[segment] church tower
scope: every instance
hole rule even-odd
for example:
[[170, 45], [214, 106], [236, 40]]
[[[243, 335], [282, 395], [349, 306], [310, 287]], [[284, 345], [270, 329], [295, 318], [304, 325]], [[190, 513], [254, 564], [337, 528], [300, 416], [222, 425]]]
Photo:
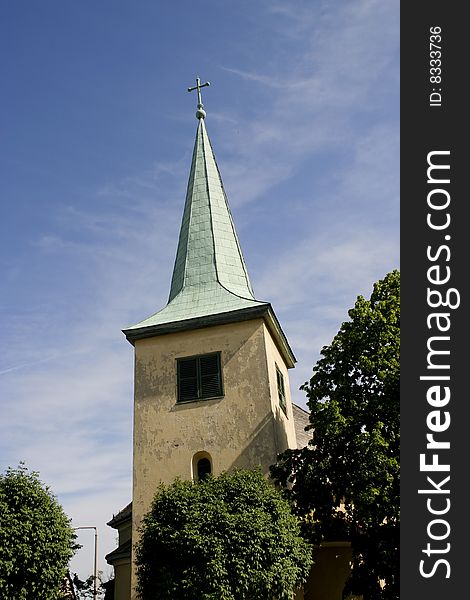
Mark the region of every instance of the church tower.
[[205, 124], [206, 115], [201, 99], [201, 85], [198, 77], [196, 88], [198, 94], [197, 129], [182, 221], [168, 302], [165, 307], [148, 318], [122, 331], [135, 349], [135, 377], [133, 463], [132, 543], [138, 539], [137, 529], [143, 516], [149, 509], [158, 484], [169, 484], [177, 477], [196, 480], [209, 472], [215, 475], [233, 468], [260, 468], [267, 475], [279, 452], [297, 447], [287, 369], [294, 367], [295, 358], [270, 303], [255, 299], [218, 167]]

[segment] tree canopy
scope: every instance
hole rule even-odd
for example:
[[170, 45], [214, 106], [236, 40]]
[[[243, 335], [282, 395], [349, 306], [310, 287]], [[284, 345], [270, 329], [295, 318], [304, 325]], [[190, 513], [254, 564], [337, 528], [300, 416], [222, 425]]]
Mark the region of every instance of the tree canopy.
[[309, 446], [301, 450], [289, 450], [281, 455], [272, 470], [273, 477], [285, 487], [297, 514], [304, 518], [304, 533], [315, 545], [324, 540], [351, 540], [353, 555], [353, 569], [345, 591], [363, 595], [364, 600], [399, 598], [398, 574], [399, 570], [399, 446], [400, 442], [399, 403], [400, 289], [399, 272], [395, 270], [376, 283], [369, 301], [360, 296], [349, 313], [350, 321], [344, 322], [330, 345], [322, 349], [322, 357], [314, 367], [311, 379], [301, 387], [307, 394], [312, 436]]
[[95, 600], [103, 598], [106, 590], [104, 581], [103, 580], [103, 573], [100, 569], [97, 574], [96, 598], [94, 592], [94, 586], [95, 578], [93, 573], [85, 579], [87, 580], [81, 580], [75, 572], [72, 581], [76, 595], [79, 600], [95, 599]]
[[298, 521], [291, 511], [289, 504], [277, 489], [258, 472], [238, 470], [215, 477], [209, 476], [198, 482], [177, 480], [169, 486], [160, 485], [148, 514], [144, 517], [137, 549], [138, 589], [142, 600], [164, 599], [199, 600], [291, 600], [294, 591], [307, 577], [311, 563], [311, 546], [300, 537]]
[[56, 600], [67, 570], [67, 565], [76, 548], [75, 535], [70, 525], [70, 521], [48, 487], [44, 486], [39, 479], [38, 473], [30, 471], [21, 463], [17, 469], [8, 468], [5, 473], [0, 475], [0, 597], [18, 600]]

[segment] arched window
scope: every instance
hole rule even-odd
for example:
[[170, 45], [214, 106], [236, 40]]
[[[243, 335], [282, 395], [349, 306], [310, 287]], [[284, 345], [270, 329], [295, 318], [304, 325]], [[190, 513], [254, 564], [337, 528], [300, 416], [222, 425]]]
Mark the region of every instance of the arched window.
[[198, 460], [197, 465], [197, 479], [200, 480], [204, 479], [207, 475], [211, 474], [211, 464], [209, 459], [207, 458], [202, 458]]
[[208, 475], [212, 474], [212, 460], [210, 454], [204, 451], [196, 453], [193, 457], [192, 462], [192, 476], [194, 481], [199, 481], [203, 479]]

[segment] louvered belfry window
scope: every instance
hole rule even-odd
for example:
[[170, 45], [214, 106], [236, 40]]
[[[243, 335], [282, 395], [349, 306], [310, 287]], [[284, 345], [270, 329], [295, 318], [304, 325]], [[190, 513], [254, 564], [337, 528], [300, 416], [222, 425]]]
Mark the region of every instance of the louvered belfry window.
[[206, 399], [215, 397], [219, 397], [223, 395], [220, 362], [220, 353], [215, 353], [211, 354], [187, 358], [177, 359], [178, 397], [178, 402]]
[[278, 393], [278, 397], [280, 406], [287, 417], [286, 397], [284, 382], [284, 377], [276, 364], [276, 373]]

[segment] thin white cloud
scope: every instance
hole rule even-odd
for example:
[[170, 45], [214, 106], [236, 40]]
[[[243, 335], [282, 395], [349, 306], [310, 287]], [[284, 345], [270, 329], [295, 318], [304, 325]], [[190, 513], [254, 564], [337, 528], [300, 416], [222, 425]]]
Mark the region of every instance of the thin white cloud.
[[297, 80], [287, 81], [277, 76], [270, 76], [258, 73], [244, 71], [239, 69], [227, 67], [221, 67], [226, 71], [236, 75], [246, 80], [255, 82], [264, 86], [278, 90], [292, 87], [297, 88], [302, 86], [303, 82]]

